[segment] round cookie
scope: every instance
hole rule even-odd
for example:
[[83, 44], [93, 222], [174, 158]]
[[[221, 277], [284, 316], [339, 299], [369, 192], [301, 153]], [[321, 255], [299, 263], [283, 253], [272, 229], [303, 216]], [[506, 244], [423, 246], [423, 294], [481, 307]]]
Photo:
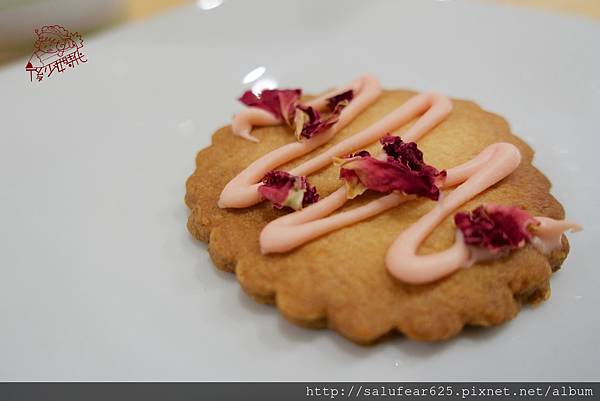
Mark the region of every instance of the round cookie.
[[[289, 129], [283, 126], [256, 128], [252, 132], [261, 142], [254, 143], [233, 135], [229, 125], [213, 134], [212, 145], [197, 154], [195, 172], [187, 181], [186, 203], [191, 209], [187, 227], [195, 238], [209, 243], [209, 252], [217, 267], [235, 273], [243, 289], [258, 302], [273, 303], [289, 320], [311, 327], [330, 327], [355, 342], [368, 343], [396, 330], [415, 340], [442, 340], [458, 334], [465, 325], [488, 326], [499, 324], [515, 316], [523, 304], [539, 302], [549, 296], [549, 280], [552, 272], [558, 269], [568, 253], [568, 243], [563, 235], [563, 248], [545, 256], [529, 244], [501, 259], [475, 265], [430, 284], [411, 285], [400, 282], [389, 274], [384, 263], [386, 251], [398, 234], [435, 206], [435, 202], [421, 197], [372, 218], [326, 235], [285, 254], [261, 255], [258, 236], [265, 224], [290, 211], [274, 209], [267, 201], [246, 209], [220, 209], [216, 202], [225, 184], [257, 158], [295, 139]], [[489, 145], [496, 142], [511, 142], [522, 152], [522, 163], [513, 173], [463, 206], [461, 210], [472, 209], [480, 204], [489, 202], [521, 206], [531, 214], [560, 219], [564, 217], [562, 206], [549, 194], [550, 182], [531, 164], [533, 152], [529, 146], [512, 134], [505, 120], [468, 101], [453, 100], [454, 108], [448, 118], [417, 141], [427, 163], [439, 169], [447, 169], [468, 161]], [[384, 91], [377, 101], [323, 147], [280, 168], [288, 170], [375, 122], [410, 98], [414, 91]], [[420, 253], [438, 252], [454, 242], [455, 226], [450, 215], [420, 247]], [[316, 187], [323, 198], [340, 187], [339, 168], [332, 165], [308, 177]], [[374, 193], [366, 193], [344, 205], [341, 211], [361, 205], [380, 196]], [[368, 150], [374, 151], [380, 146], [375, 142]], [[408, 125], [393, 133], [401, 135]]]

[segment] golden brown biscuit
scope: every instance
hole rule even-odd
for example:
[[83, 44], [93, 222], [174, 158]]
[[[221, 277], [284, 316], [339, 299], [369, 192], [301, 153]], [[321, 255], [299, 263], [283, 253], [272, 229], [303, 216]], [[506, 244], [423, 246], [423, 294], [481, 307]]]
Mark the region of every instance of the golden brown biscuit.
[[[266, 224], [288, 211], [275, 210], [267, 201], [246, 209], [219, 209], [216, 202], [225, 184], [258, 157], [296, 139], [284, 126], [257, 128], [252, 132], [261, 142], [253, 143], [233, 135], [229, 125], [213, 134], [211, 146], [199, 152], [196, 159], [196, 170], [187, 182], [186, 202], [191, 211], [187, 227], [195, 238], [209, 243], [209, 252], [217, 267], [235, 273], [244, 291], [259, 302], [276, 304], [283, 315], [293, 322], [310, 327], [329, 327], [357, 343], [369, 343], [391, 332], [398, 331], [413, 339], [430, 341], [447, 339], [459, 333], [465, 325], [484, 326], [496, 325], [514, 317], [523, 304], [540, 302], [550, 294], [549, 280], [552, 272], [558, 269], [568, 253], [568, 243], [563, 235], [563, 248], [545, 256], [529, 245], [501, 259], [475, 265], [436, 282], [424, 285], [407, 285], [391, 276], [383, 264], [386, 251], [398, 234], [435, 205], [432, 200], [421, 198], [408, 202], [375, 217], [331, 233], [285, 254], [261, 255], [259, 247], [259, 233]], [[559, 219], [565, 217], [561, 206], [549, 193], [550, 181], [531, 164], [533, 151], [526, 143], [511, 134], [508, 124], [501, 117], [483, 110], [472, 101], [454, 100], [454, 109], [447, 119], [418, 141], [426, 162], [440, 169], [447, 169], [470, 160], [488, 145], [497, 142], [511, 142], [519, 148], [523, 156], [521, 164], [512, 174], [463, 206], [461, 210], [470, 209], [487, 202], [521, 206], [532, 214]], [[281, 167], [287, 170], [370, 125], [407, 100], [414, 92], [397, 90], [384, 92], [379, 100], [339, 133], [330, 143], [312, 153]], [[445, 249], [453, 243], [455, 235], [454, 221], [449, 216], [424, 243], [419, 252], [429, 253]], [[343, 184], [338, 178], [339, 169], [331, 166], [309, 177], [323, 198]], [[341, 211], [361, 205], [382, 195], [367, 193], [345, 204]], [[368, 150], [376, 150], [379, 145], [374, 143]], [[399, 135], [409, 127], [394, 132]]]

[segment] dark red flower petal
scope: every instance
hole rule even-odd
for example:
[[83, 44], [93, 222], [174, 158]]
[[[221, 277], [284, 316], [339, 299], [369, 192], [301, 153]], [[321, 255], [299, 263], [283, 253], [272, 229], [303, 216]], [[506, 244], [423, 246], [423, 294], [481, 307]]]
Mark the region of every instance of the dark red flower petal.
[[370, 156], [369, 152], [365, 151], [358, 152], [346, 159], [338, 159], [337, 163], [342, 167], [340, 171], [340, 178], [346, 181], [349, 196], [353, 197], [363, 192], [367, 189], [385, 193], [395, 191], [422, 196], [435, 200], [439, 199], [439, 191], [438, 184], [447, 176], [445, 171], [440, 172], [423, 161], [423, 155], [415, 143], [404, 143], [399, 137], [387, 135], [380, 140], [385, 153], [383, 158]]
[[302, 92], [301, 89], [265, 89], [257, 96], [251, 91], [246, 91], [238, 100], [247, 106], [260, 108], [269, 112], [276, 116], [278, 118], [285, 121], [290, 125], [295, 112], [295, 109]]
[[420, 169], [423, 164], [423, 153], [418, 148], [416, 143], [412, 142], [408, 143], [404, 143], [400, 137], [388, 134], [379, 140], [383, 149], [386, 154], [396, 160], [400, 161], [405, 164], [414, 169]]
[[319, 133], [324, 132], [336, 123], [341, 112], [353, 98], [353, 92], [350, 90], [327, 99], [327, 104], [331, 112], [323, 118], [318, 111], [309, 106], [307, 107], [300, 105], [297, 106], [294, 121], [296, 137], [299, 141], [302, 137], [308, 139]]
[[457, 227], [462, 233], [464, 242], [468, 245], [486, 248], [492, 254], [497, 254], [504, 251], [517, 249], [525, 245], [526, 242], [531, 239], [532, 235], [528, 229], [529, 224], [538, 224], [534, 217], [524, 210], [518, 207], [493, 204], [486, 204], [478, 207], [472, 211], [468, 212], [460, 212], [456, 214], [454, 219]]
[[319, 197], [315, 187], [310, 186], [305, 176], [295, 176], [283, 171], [271, 171], [265, 175], [258, 189], [259, 193], [266, 199], [272, 202], [274, 207], [278, 209], [285, 207], [289, 207], [298, 210], [310, 204], [317, 202]]
[[348, 90], [332, 97], [327, 99], [327, 103], [329, 108], [331, 111], [336, 110], [337, 106], [341, 103], [345, 102], [345, 106], [346, 105], [352, 100], [354, 95], [352, 90]]
[[323, 119], [321, 117], [319, 112], [311, 107], [297, 106], [296, 111], [296, 116], [294, 121], [295, 125], [295, 132], [297, 139], [303, 137], [308, 139], [319, 133], [329, 129], [332, 125], [336, 123], [338, 119], [338, 115], [333, 113]]
[[434, 184], [435, 179], [427, 174], [422, 172], [412, 170], [408, 167], [400, 163], [380, 160], [370, 156], [360, 156], [355, 158], [350, 159], [342, 165], [340, 172], [340, 178], [346, 180], [347, 184], [354, 185], [360, 183], [364, 189], [369, 189], [378, 192], [387, 193], [395, 191], [422, 196], [435, 200], [439, 199], [439, 188]]
[[425, 170], [432, 167], [427, 165], [423, 160], [423, 153], [418, 148], [415, 142], [404, 143], [400, 137], [388, 134], [379, 140], [385, 153], [391, 158], [404, 164], [413, 170], [418, 171]]
[[348, 157], [363, 157], [370, 156], [370, 154], [369, 152], [365, 150], [361, 150], [361, 151], [355, 153]]
[[306, 178], [307, 177], [303, 177], [306, 183], [307, 190], [304, 194], [302, 204], [303, 208], [311, 204], [318, 202], [319, 198], [319, 195], [315, 186], [310, 186]]

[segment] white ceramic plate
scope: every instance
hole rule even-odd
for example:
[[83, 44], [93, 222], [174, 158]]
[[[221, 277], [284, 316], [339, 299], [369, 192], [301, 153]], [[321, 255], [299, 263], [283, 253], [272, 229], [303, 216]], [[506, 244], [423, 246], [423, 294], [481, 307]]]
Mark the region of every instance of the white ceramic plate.
[[[352, 380], [456, 380], [599, 379], [600, 275], [597, 260], [599, 234], [597, 170], [600, 152], [598, 133], [600, 110], [600, 25], [580, 19], [463, 1], [229, 1], [209, 11], [192, 5], [148, 22], [133, 24], [86, 40], [83, 50], [89, 62], [39, 82], [30, 82], [22, 62], [0, 69], [0, 326], [0, 379]], [[237, 106], [235, 99], [249, 84], [241, 84], [247, 73], [261, 65], [267, 69], [261, 78], [315, 92], [342, 83], [365, 71], [378, 75], [385, 86], [440, 91], [452, 96], [472, 99], [509, 120], [514, 130], [537, 150], [535, 163], [554, 183], [553, 191], [571, 218], [584, 224], [585, 232], [570, 236], [572, 250], [562, 270], [553, 277], [551, 299], [536, 309], [526, 308], [514, 321], [492, 330], [468, 330], [454, 340], [439, 344], [416, 343], [400, 338], [371, 347], [359, 347], [329, 331], [309, 331], [286, 322], [273, 307], [254, 304], [240, 289], [233, 276], [215, 270], [203, 245], [193, 240], [184, 228], [188, 211], [183, 203], [185, 178], [193, 171], [195, 153], [210, 142], [210, 133], [228, 123]]]

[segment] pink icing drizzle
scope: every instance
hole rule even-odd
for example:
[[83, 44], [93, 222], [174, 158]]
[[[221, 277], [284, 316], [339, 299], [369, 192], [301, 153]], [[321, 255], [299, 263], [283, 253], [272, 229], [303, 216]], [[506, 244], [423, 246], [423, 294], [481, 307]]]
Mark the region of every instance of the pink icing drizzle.
[[[218, 201], [218, 206], [222, 208], [245, 208], [260, 202], [261, 198], [257, 190], [260, 181], [268, 171], [274, 170], [279, 166], [306, 154], [329, 141], [337, 133], [377, 99], [381, 92], [381, 88], [376, 78], [365, 74], [346, 86], [330, 92], [306, 103], [307, 106], [311, 106], [318, 110], [323, 110], [327, 106], [326, 99], [336, 94], [352, 89], [355, 93], [354, 99], [340, 113], [337, 123], [327, 130], [309, 139], [298, 142], [292, 142], [270, 152], [255, 161], [228, 183], [223, 190]], [[243, 112], [234, 118], [234, 124], [232, 128], [235, 135], [245, 136], [251, 124], [260, 125], [261, 123], [270, 124], [274, 118], [269, 120], [266, 115], [262, 114], [263, 110], [258, 109], [249, 114]], [[326, 165], [330, 162], [331, 156], [324, 157], [317, 157], [293, 169], [290, 173], [294, 175], [307, 175]], [[263, 117], [253, 119], [249, 117], [261, 116]], [[276, 124], [280, 124], [279, 119]]]
[[535, 218], [540, 222], [540, 225], [534, 228], [535, 235], [532, 239], [532, 244], [543, 253], [548, 253], [561, 247], [562, 234], [567, 231], [576, 232], [580, 231], [583, 229], [581, 225], [565, 220], [556, 220], [546, 217], [539, 216]]
[[[444, 251], [427, 255], [416, 255], [419, 246], [440, 222], [460, 206], [510, 174], [518, 167], [521, 157], [519, 150], [510, 143], [497, 143], [489, 146], [473, 159], [449, 170], [443, 188], [460, 185], [430, 211], [400, 235], [388, 250], [386, 264], [390, 274], [401, 280], [415, 285], [437, 280], [476, 261], [477, 257], [462, 240], [458, 232], [454, 245]], [[269, 223], [261, 232], [260, 243], [262, 253], [286, 252], [322, 235], [373, 216], [415, 197], [397, 193], [391, 193], [360, 207], [331, 216], [328, 216], [347, 202], [346, 191], [342, 186], [327, 197], [303, 210], [281, 217]], [[294, 175], [307, 175], [329, 164], [332, 157], [348, 154], [375, 141], [384, 135], [422, 114], [418, 121], [403, 135], [404, 141], [415, 141], [442, 121], [451, 111], [452, 105], [449, 99], [439, 94], [426, 93], [415, 96], [374, 124], [292, 170]], [[219, 207], [248, 207], [260, 201], [255, 184], [250, 183], [271, 169], [310, 151], [331, 139], [340, 128], [335, 129], [339, 122], [319, 139], [323, 139], [319, 144], [301, 153], [293, 153], [285, 148], [294, 144], [286, 145], [262, 157], [227, 184], [219, 201]], [[537, 248], [546, 253], [559, 247], [563, 232], [569, 229], [576, 231], [581, 227], [569, 222], [559, 221], [544, 217], [536, 217], [541, 223], [532, 242]], [[359, 78], [354, 84], [329, 93], [315, 100], [313, 107], [324, 107], [325, 99], [351, 87], [360, 94], [361, 85], [356, 85], [357, 81], [374, 78], [368, 76]], [[380, 90], [376, 81], [371, 85], [378, 90], [369, 93], [378, 97]], [[355, 117], [365, 106], [351, 115], [347, 114], [348, 119]], [[238, 201], [230, 202], [235, 195], [244, 197]], [[262, 125], [260, 121], [252, 119], [252, 124]], [[300, 145], [320, 137], [316, 136]], [[266, 165], [272, 166], [264, 171]]]
[[[373, 216], [415, 197], [395, 192], [384, 196], [367, 204], [348, 211], [324, 218], [346, 203], [346, 189], [342, 187], [322, 200], [300, 211], [279, 218], [271, 222], [262, 230], [260, 238], [261, 249], [263, 253], [286, 252], [308, 241], [347, 225], [352, 224]], [[487, 147], [475, 158], [457, 167], [447, 170], [447, 177], [442, 188], [451, 187], [470, 179], [471, 189], [474, 183], [483, 188], [471, 194], [469, 198], [460, 203], [456, 207], [463, 203], [512, 172], [520, 160], [520, 153], [514, 145], [506, 143], [497, 143]], [[433, 212], [444, 205], [448, 206], [457, 195], [440, 200]], [[513, 160], [506, 160], [505, 154], [512, 155]], [[504, 171], [494, 170], [499, 163]], [[465, 191], [462, 185], [457, 190]], [[432, 224], [432, 229], [439, 223]], [[485, 177], [482, 181], [482, 171]], [[426, 238], [427, 234], [418, 243]], [[409, 230], [415, 229], [413, 225]], [[455, 209], [451, 208], [448, 213]]]
[[281, 121], [271, 113], [265, 110], [255, 107], [247, 107], [234, 116], [232, 124], [233, 134], [254, 142], [259, 142], [258, 139], [250, 134], [252, 126], [269, 126], [281, 124]]
[[514, 145], [506, 143], [496, 143], [485, 148], [477, 157], [462, 165], [448, 170], [446, 186], [464, 182], [440, 201], [435, 208], [423, 216], [414, 224], [399, 235], [389, 249], [386, 258], [386, 264], [391, 274], [403, 281], [414, 284], [421, 284], [436, 280], [453, 272], [468, 263], [471, 255], [467, 246], [462, 240], [456, 240], [453, 246], [444, 251], [426, 255], [417, 255], [417, 251], [420, 245], [434, 229], [438, 225], [457, 208], [513, 172], [519, 165], [521, 158], [520, 152]]
[[[260, 237], [261, 252], [267, 253], [288, 251], [308, 241], [345, 226], [373, 216], [398, 205], [411, 197], [398, 193], [392, 193], [358, 208], [332, 216], [324, 218], [345, 204], [347, 200], [345, 187], [341, 187], [336, 191], [318, 202], [300, 211], [279, 218], [269, 223], [262, 231]], [[415, 141], [446, 118], [453, 108], [449, 99], [442, 95], [434, 93], [423, 93], [415, 96], [391, 112], [382, 119], [364, 130], [341, 142], [327, 151], [305, 163], [323, 162], [330, 163], [332, 157], [346, 154], [372, 143], [382, 137], [387, 133], [405, 124], [421, 114], [421, 116], [403, 136], [405, 141]]]

